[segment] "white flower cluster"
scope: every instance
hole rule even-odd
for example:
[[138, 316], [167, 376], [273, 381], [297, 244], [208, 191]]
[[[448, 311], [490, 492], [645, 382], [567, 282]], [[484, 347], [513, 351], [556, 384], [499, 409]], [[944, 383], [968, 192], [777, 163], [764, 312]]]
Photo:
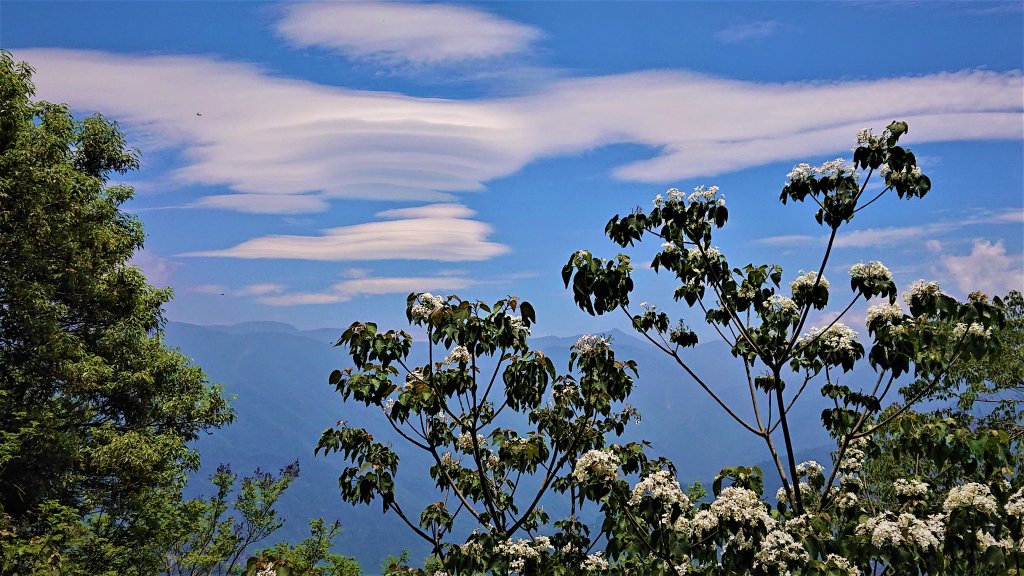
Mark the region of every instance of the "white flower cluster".
[[874, 547], [899, 547], [905, 543], [914, 545], [923, 551], [932, 550], [938, 550], [945, 535], [944, 516], [940, 514], [932, 515], [926, 519], [922, 520], [909, 513], [902, 513], [894, 520], [890, 514], [883, 514], [868, 518], [864, 523], [857, 526], [855, 533], [860, 536], [869, 538]]
[[[635, 486], [628, 501], [630, 506], [637, 506], [647, 494], [665, 506], [666, 510], [661, 519], [663, 524], [668, 524], [671, 520], [671, 505], [677, 505], [684, 510], [692, 506], [687, 495], [682, 492], [680, 484], [670, 472], [665, 470], [659, 470], [647, 476]], [[677, 526], [673, 526], [678, 531], [685, 532], [689, 531], [684, 518], [680, 517], [681, 522], [677, 522]]]
[[[692, 193], [688, 196], [687, 200], [691, 203], [705, 201], [716, 201], [716, 196], [719, 190], [718, 186], [705, 187], [703, 184], [694, 188]], [[721, 198], [719, 203], [724, 205], [724, 198]]]
[[670, 242], [664, 242], [661, 246], [663, 251], [667, 253], [671, 253], [676, 252], [678, 248], [674, 242], [668, 241]]
[[838, 322], [825, 329], [815, 327], [810, 330], [797, 341], [800, 346], [804, 346], [814, 341], [822, 348], [828, 351], [841, 352], [845, 352], [852, 351], [854, 343], [857, 342], [858, 335], [856, 331], [842, 323]]
[[466, 347], [460, 345], [454, 348], [446, 357], [443, 362], [444, 365], [459, 364], [467, 364], [471, 362], [472, 356]]
[[690, 558], [688, 555], [684, 555], [679, 559], [683, 560], [680, 564], [673, 566], [677, 576], [685, 576], [696, 573], [699, 568], [692, 563]]
[[734, 486], [729, 486], [723, 490], [719, 496], [710, 506], [710, 511], [716, 516], [719, 521], [731, 521], [746, 526], [774, 525], [774, 521], [769, 515], [765, 506], [754, 491]]
[[791, 565], [803, 565], [810, 561], [810, 557], [802, 545], [795, 541], [789, 533], [781, 530], [774, 530], [769, 532], [762, 542], [760, 549], [754, 554], [754, 568], [760, 568], [767, 573], [792, 574], [789, 570]]
[[693, 532], [695, 536], [700, 537], [710, 532], [718, 527], [718, 518], [711, 510], [705, 509], [697, 512], [694, 516], [692, 523]]
[[1021, 488], [1011, 495], [1007, 502], [1005, 509], [1007, 515], [1019, 518], [1024, 518], [1024, 488]]
[[522, 573], [528, 560], [538, 558], [552, 548], [549, 538], [545, 536], [538, 536], [532, 540], [520, 539], [514, 542], [508, 541], [499, 544], [498, 549], [501, 554], [510, 560], [510, 567], [514, 573]]
[[603, 572], [609, 570], [609, 563], [603, 556], [603, 552], [599, 551], [593, 554], [590, 554], [585, 558], [581, 564], [581, 568], [586, 571]]
[[441, 464], [442, 468], [450, 474], [453, 472], [457, 472], [461, 467], [460, 461], [456, 460], [454, 456], [449, 452], [445, 452], [442, 456], [441, 460]]
[[866, 438], [858, 438], [849, 442], [848, 446], [844, 453], [842, 461], [840, 463], [840, 469], [848, 474], [853, 474], [862, 470], [866, 459], [865, 451], [868, 442]]
[[687, 252], [688, 259], [702, 261], [706, 258], [707, 262], [716, 261], [722, 256], [720, 250], [716, 247], [711, 247], [705, 248], [702, 255], [701, 249], [697, 247], [689, 248]]
[[931, 282], [923, 280], [916, 280], [903, 295], [905, 301], [911, 305], [916, 301], [922, 298], [935, 296], [941, 293], [941, 289], [938, 282]]
[[856, 278], [878, 280], [892, 281], [893, 277], [889, 269], [879, 261], [873, 261], [866, 264], [862, 262], [854, 265], [850, 268], [849, 273], [851, 277]]
[[861, 571], [845, 557], [835, 554], [828, 554], [825, 559], [826, 563], [831, 565], [837, 569], [845, 571], [846, 576], [861, 576]]
[[877, 323], [892, 324], [903, 316], [903, 311], [899, 303], [887, 304], [889, 303], [881, 303], [870, 306], [867, 311], [866, 320], [866, 325], [871, 326]]
[[864, 146], [873, 149], [881, 148], [884, 141], [884, 136], [874, 136], [870, 128], [865, 128], [858, 131], [857, 136], [857, 142], [858, 146]]
[[428, 320], [431, 315], [436, 311], [442, 308], [446, 305], [446, 301], [441, 296], [435, 296], [430, 293], [424, 292], [418, 296], [416, 305], [415, 303], [411, 310], [411, 314], [414, 320]]
[[[457, 441], [458, 447], [465, 452], [471, 452], [474, 446], [473, 437], [469, 432], [462, 432]], [[486, 438], [481, 434], [476, 434], [476, 444], [479, 446], [486, 446]]]
[[577, 341], [573, 346], [579, 355], [586, 355], [595, 351], [603, 351], [608, 349], [610, 340], [607, 336], [584, 334]]
[[997, 504], [988, 487], [982, 484], [971, 482], [961, 486], [953, 487], [949, 492], [943, 504], [943, 510], [948, 513], [958, 509], [973, 509], [988, 515], [996, 514]]
[[953, 333], [954, 338], [961, 339], [967, 336], [984, 339], [988, 339], [991, 335], [991, 329], [983, 326], [977, 323], [971, 323], [969, 326], [964, 323], [958, 323], [954, 326]]
[[920, 498], [928, 494], [929, 487], [927, 483], [917, 480], [911, 480], [900, 478], [893, 483], [893, 489], [897, 495], [909, 498]]
[[520, 316], [509, 316], [510, 325], [514, 331], [519, 332], [523, 332], [527, 335], [530, 335], [531, 329], [525, 325], [524, 319]]
[[573, 476], [578, 482], [585, 483], [592, 479], [598, 478], [606, 482], [612, 482], [619, 474], [618, 469], [621, 464], [620, 459], [609, 450], [590, 450], [579, 459], [574, 467]]
[[834, 176], [838, 177], [849, 176], [856, 176], [856, 166], [851, 164], [847, 164], [845, 159], [841, 158], [837, 158], [834, 160], [826, 162], [816, 169], [818, 174], [824, 176]]
[[815, 175], [840, 177], [849, 175], [856, 176], [856, 166], [847, 164], [843, 158], [838, 158], [834, 160], [826, 162], [820, 166], [815, 167], [805, 163], [798, 164], [787, 174], [787, 178], [793, 182], [799, 181]]
[[802, 477], [823, 476], [824, 468], [822, 465], [813, 460], [809, 461], [803, 462], [796, 466], [796, 473], [798, 477]]
[[779, 294], [775, 294], [768, 298], [765, 304], [767, 309], [772, 312], [793, 316], [798, 315], [800, 310], [794, 301], [790, 298]]
[[396, 400], [393, 398], [387, 398], [383, 406], [383, 409], [386, 414], [390, 414], [396, 403]]
[[[803, 273], [791, 282], [790, 287], [793, 295], [802, 290], [810, 290], [814, 285], [818, 277], [817, 273], [812, 271], [812, 272]], [[817, 284], [827, 290], [830, 285], [828, 280], [823, 275]]]
[[979, 529], [975, 534], [976, 541], [978, 550], [981, 552], [986, 552], [989, 548], [993, 546], [1005, 549], [1013, 549], [1013, 541], [1009, 538], [1005, 538], [1001, 540], [997, 540], [989, 533]]
[[855, 493], [849, 492], [842, 492], [835, 498], [835, 505], [839, 510], [844, 511], [852, 509], [858, 505], [859, 499]]

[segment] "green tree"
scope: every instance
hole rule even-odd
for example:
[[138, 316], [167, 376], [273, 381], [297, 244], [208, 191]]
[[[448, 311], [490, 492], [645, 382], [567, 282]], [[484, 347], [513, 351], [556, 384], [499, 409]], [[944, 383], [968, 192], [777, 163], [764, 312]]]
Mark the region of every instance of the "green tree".
[[[163, 573], [169, 576], [225, 576], [233, 574], [274, 574], [296, 576], [359, 576], [360, 568], [354, 560], [331, 552], [330, 548], [342, 529], [339, 522], [328, 524], [319, 518], [310, 522], [311, 535], [298, 544], [281, 543], [253, 553], [252, 548], [270, 536], [285, 524], [275, 507], [280, 497], [299, 475], [298, 461], [281, 470], [278, 475], [256, 470], [253, 475], [243, 478], [232, 503], [237, 477], [226, 464], [219, 467], [211, 478], [217, 492], [206, 499], [195, 499], [183, 503], [175, 517], [171, 529], [180, 538], [167, 551]], [[246, 560], [245, 553], [253, 554]]]
[[201, 370], [163, 342], [161, 306], [172, 296], [169, 290], [154, 288], [129, 260], [144, 242], [140, 221], [119, 209], [134, 194], [128, 186], [107, 186], [110, 175], [136, 169], [138, 160], [116, 125], [97, 115], [78, 121], [64, 106], [33, 100], [32, 69], [4, 52], [0, 54], [0, 402], [0, 572], [6, 574], [151, 574], [159, 571], [169, 536], [166, 520], [180, 502], [184, 475], [198, 466], [198, 456], [187, 445], [202, 432], [229, 423], [233, 415], [218, 387], [210, 385]]

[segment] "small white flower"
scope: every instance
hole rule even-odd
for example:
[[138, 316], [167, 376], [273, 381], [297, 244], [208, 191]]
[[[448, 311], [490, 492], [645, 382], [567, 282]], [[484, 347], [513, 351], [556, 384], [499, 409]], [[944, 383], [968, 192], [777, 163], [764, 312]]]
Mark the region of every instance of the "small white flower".
[[586, 355], [596, 351], [604, 351], [609, 348], [610, 338], [606, 336], [583, 334], [573, 346], [579, 355]]
[[916, 280], [903, 295], [905, 301], [911, 305], [923, 298], [936, 296], [942, 292], [938, 282], [931, 282], [923, 280]]
[[603, 572], [608, 570], [609, 564], [607, 560], [603, 558], [603, 553], [599, 551], [593, 554], [590, 554], [585, 558], [581, 564], [582, 570]]
[[805, 162], [797, 165], [787, 174], [787, 178], [791, 181], [795, 182], [796, 181], [801, 180], [813, 174], [814, 168]]
[[676, 252], [678, 248], [674, 242], [664, 242], [661, 247], [663, 251], [667, 253], [671, 253]]
[[844, 557], [836, 554], [828, 554], [825, 559], [826, 563], [831, 565], [840, 570], [844, 570], [846, 572], [846, 576], [861, 576], [861, 572], [858, 567], [857, 567]]
[[801, 463], [796, 466], [796, 473], [798, 477], [803, 477], [822, 476], [824, 471], [824, 467], [815, 461], [812, 460]]
[[446, 305], [445, 299], [441, 297], [432, 295], [433, 294], [425, 292], [419, 295], [411, 310], [411, 314], [414, 320], [420, 320], [418, 321], [428, 320], [432, 314]]
[[694, 189], [687, 199], [690, 203], [715, 200], [715, 196], [717, 195], [719, 188], [718, 186], [711, 186], [706, 188], [702, 185], [694, 188]]
[[826, 329], [815, 327], [810, 330], [797, 341], [800, 346], [804, 346], [814, 342], [825, 351], [844, 352], [848, 352], [853, 350], [853, 346], [857, 341], [858, 336], [857, 332], [840, 322], [836, 322]]
[[799, 314], [800, 310], [796, 303], [790, 298], [779, 294], [775, 294], [768, 298], [765, 303], [766, 307], [769, 311], [790, 316], [794, 316]]
[[446, 365], [459, 364], [469, 364], [472, 360], [472, 356], [466, 347], [462, 346], [456, 346], [447, 356], [442, 363]]
[[789, 569], [792, 565], [801, 566], [810, 561], [810, 557], [802, 545], [795, 541], [789, 533], [781, 530], [774, 530], [769, 532], [762, 542], [760, 549], [754, 554], [754, 567], [770, 573], [779, 573], [790, 574]]
[[870, 306], [867, 311], [866, 320], [866, 325], [869, 327], [878, 324], [886, 324], [890, 325], [903, 317], [903, 311], [899, 303], [887, 304], [889, 303], [881, 303]]
[[[801, 291], [809, 290], [814, 286], [818, 276], [816, 272], [808, 272], [800, 275], [790, 283], [790, 287], [793, 294], [796, 294]], [[827, 290], [830, 285], [828, 280], [822, 275], [817, 284]]]
[[518, 332], [522, 332], [529, 336], [531, 329], [525, 325], [525, 322], [521, 316], [509, 316], [510, 325], [514, 331]]
[[1011, 495], [1007, 502], [1005, 509], [1007, 514], [1019, 518], [1024, 518], [1024, 488], [1021, 488]]
[[599, 478], [606, 482], [612, 481], [619, 476], [618, 468], [622, 464], [618, 457], [608, 450], [590, 450], [579, 459], [574, 467], [573, 476], [579, 483], [584, 483], [594, 478]]
[[867, 263], [858, 263], [852, 266], [849, 271], [850, 276], [856, 278], [888, 281], [892, 281], [893, 277], [890, 271], [885, 265], [878, 261], [874, 261]]
[[910, 480], [899, 478], [893, 484], [893, 489], [897, 495], [912, 498], [920, 498], [927, 495], [929, 487], [927, 483], [916, 480]]
[[977, 323], [971, 323], [969, 326], [964, 323], [958, 323], [954, 326], [953, 333], [954, 338], [958, 339], [962, 339], [966, 336], [983, 339], [988, 339], [991, 335], [991, 329], [983, 326]]

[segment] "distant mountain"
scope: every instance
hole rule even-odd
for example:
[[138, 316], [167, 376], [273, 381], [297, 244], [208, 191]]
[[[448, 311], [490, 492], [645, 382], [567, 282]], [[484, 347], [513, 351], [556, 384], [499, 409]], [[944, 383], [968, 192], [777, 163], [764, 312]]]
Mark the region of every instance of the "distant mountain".
[[[203, 469], [189, 487], [193, 494], [210, 492], [208, 477], [219, 463], [230, 463], [235, 471], [243, 475], [258, 467], [273, 471], [299, 458], [303, 474], [281, 500], [280, 508], [289, 522], [278, 536], [291, 540], [303, 537], [308, 519], [319, 516], [341, 520], [344, 528], [338, 552], [354, 556], [373, 574], [386, 554], [409, 549], [415, 559], [423, 556], [428, 550], [393, 514], [382, 515], [379, 505], [352, 507], [341, 501], [336, 479], [345, 463], [339, 456], [313, 458], [313, 449], [322, 431], [339, 420], [374, 429], [387, 439], [382, 416], [357, 404], [345, 405], [327, 381], [330, 371], [347, 365], [344, 351], [331, 346], [342, 330], [301, 331], [288, 325], [270, 322], [253, 322], [230, 326], [200, 326], [170, 322], [166, 339], [199, 365], [232, 396], [239, 417], [234, 424], [200, 439], [197, 444], [203, 459]], [[637, 360], [640, 375], [630, 401], [642, 413], [642, 421], [627, 433], [627, 440], [646, 439], [652, 442], [652, 454], [668, 456], [677, 464], [681, 482], [708, 481], [722, 466], [760, 464], [767, 456], [763, 443], [742, 429], [668, 357], [635, 336], [616, 331], [611, 334], [617, 358]], [[685, 353], [688, 362], [724, 400], [745, 415], [751, 412], [744, 374], [724, 343], [703, 343]], [[802, 451], [827, 455], [828, 439], [820, 429], [819, 416], [823, 403], [816, 391], [810, 390], [791, 414], [792, 429]], [[433, 495], [424, 458], [418, 454], [403, 454], [398, 500], [417, 512]], [[548, 354], [562, 373], [567, 367], [569, 348], [578, 338], [538, 337], [530, 344]], [[767, 480], [774, 485], [772, 470], [765, 469]]]

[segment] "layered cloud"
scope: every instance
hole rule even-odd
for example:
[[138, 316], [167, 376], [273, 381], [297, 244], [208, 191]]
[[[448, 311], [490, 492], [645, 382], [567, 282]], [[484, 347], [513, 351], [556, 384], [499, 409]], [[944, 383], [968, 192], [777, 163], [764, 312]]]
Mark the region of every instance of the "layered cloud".
[[204, 257], [227, 257], [249, 259], [284, 259], [330, 261], [407, 260], [462, 261], [483, 260], [506, 253], [509, 247], [487, 240], [491, 230], [489, 225], [468, 218], [476, 213], [459, 204], [440, 204], [381, 212], [376, 216], [393, 219], [328, 229], [317, 235], [270, 235], [251, 239], [226, 249], [186, 253], [181, 256]]
[[277, 32], [296, 45], [328, 48], [353, 57], [377, 59], [393, 63], [436, 64], [505, 56], [522, 52], [543, 35], [534, 27], [506, 20], [468, 6], [395, 2], [323, 2], [291, 4], [284, 9], [284, 15], [277, 25]]
[[1021, 138], [1023, 80], [1018, 72], [973, 71], [855, 82], [761, 84], [680, 72], [647, 72], [558, 80], [520, 97], [463, 100], [418, 98], [402, 94], [361, 91], [282, 77], [253, 65], [200, 56], [131, 56], [73, 50], [33, 49], [16, 52], [37, 67], [35, 78], [40, 98], [70, 103], [77, 110], [101, 110], [125, 123], [132, 131], [180, 149], [182, 166], [172, 175], [179, 183], [227, 186], [235, 195], [220, 194], [199, 201], [201, 206], [251, 212], [293, 213], [323, 211], [334, 198], [357, 198], [451, 203], [459, 193], [482, 190], [488, 181], [513, 174], [534, 159], [572, 154], [610, 144], [633, 143], [651, 147], [651, 158], [612, 168], [617, 179], [665, 184], [691, 177], [706, 177], [776, 161], [790, 161], [848, 150], [855, 130], [865, 126], [882, 127], [894, 118], [909, 120], [914, 142]]
[[256, 299], [261, 303], [273, 306], [288, 306], [322, 304], [333, 304], [348, 301], [356, 297], [389, 294], [407, 294], [411, 292], [434, 291], [460, 291], [475, 283], [472, 279], [460, 276], [441, 276], [401, 277], [367, 277], [343, 280], [320, 292], [290, 292], [261, 296]]

